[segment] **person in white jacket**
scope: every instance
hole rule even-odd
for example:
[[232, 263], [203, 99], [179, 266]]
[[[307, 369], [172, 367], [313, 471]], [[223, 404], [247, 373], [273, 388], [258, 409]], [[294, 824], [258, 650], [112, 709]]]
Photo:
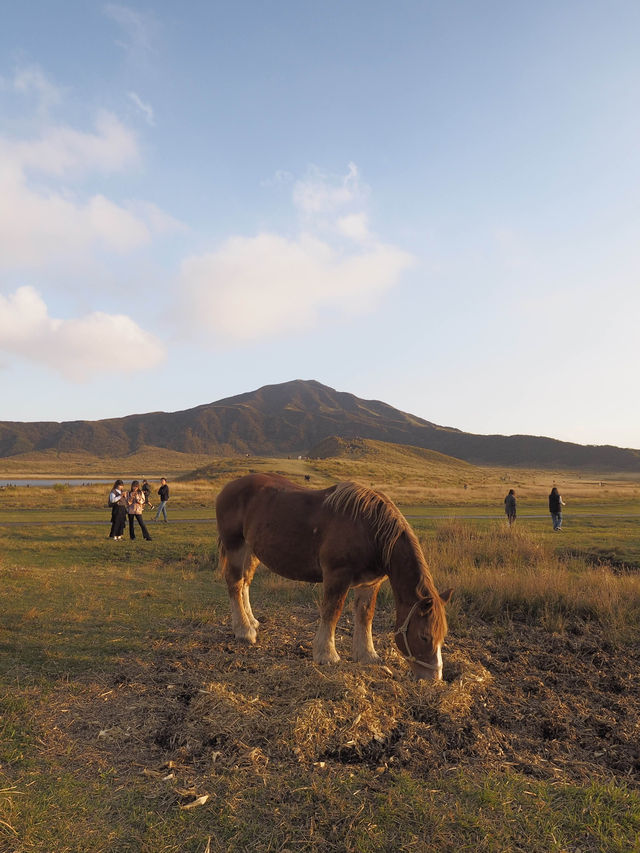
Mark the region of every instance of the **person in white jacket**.
[[126, 502], [129, 519], [129, 529], [130, 539], [134, 540], [136, 538], [134, 526], [134, 520], [137, 519], [142, 532], [143, 538], [148, 541], [152, 540], [142, 516], [145, 501], [145, 497], [138, 480], [134, 480], [131, 485], [131, 489], [127, 494]]

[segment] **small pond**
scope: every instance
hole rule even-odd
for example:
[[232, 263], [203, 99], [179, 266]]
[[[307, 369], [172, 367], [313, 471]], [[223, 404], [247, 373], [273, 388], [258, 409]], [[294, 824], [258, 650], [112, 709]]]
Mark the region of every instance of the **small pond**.
[[98, 484], [113, 483], [113, 480], [87, 478], [49, 479], [39, 479], [0, 479], [0, 488], [11, 486], [25, 487], [36, 486], [50, 486], [59, 485], [78, 486]]

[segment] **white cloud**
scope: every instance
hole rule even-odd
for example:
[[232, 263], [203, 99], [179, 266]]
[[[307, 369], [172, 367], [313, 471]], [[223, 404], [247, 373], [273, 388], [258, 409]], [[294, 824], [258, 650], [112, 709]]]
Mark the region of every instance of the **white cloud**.
[[79, 255], [95, 247], [124, 252], [149, 242], [151, 233], [145, 222], [101, 195], [94, 196], [84, 203], [60, 193], [31, 190], [21, 179], [11, 179], [0, 173], [0, 268], [41, 268], [55, 262], [63, 262], [72, 265], [76, 263]]
[[361, 185], [358, 169], [354, 163], [349, 163], [347, 174], [339, 179], [329, 177], [314, 167], [306, 178], [295, 183], [293, 190], [293, 200], [296, 207], [304, 214], [308, 216], [315, 216], [325, 214], [332, 214], [339, 209], [355, 202], [361, 203], [366, 192], [366, 188]]
[[86, 381], [99, 372], [129, 373], [154, 367], [164, 359], [165, 352], [160, 340], [143, 330], [128, 316], [94, 312], [83, 317], [63, 320], [50, 317], [46, 305], [36, 290], [30, 287], [22, 287], [9, 297], [0, 296], [0, 349], [11, 355], [23, 358], [53, 369], [72, 381]]
[[98, 193], [82, 199], [75, 189], [84, 173], [110, 173], [120, 171], [137, 162], [139, 153], [136, 136], [111, 113], [100, 112], [92, 132], [81, 131], [66, 125], [46, 125], [36, 139], [18, 140], [0, 136], [0, 270], [10, 268], [40, 268], [52, 263], [74, 266], [81, 261], [83, 255], [95, 249], [102, 249], [124, 253], [149, 243], [154, 231], [166, 232], [181, 227], [177, 222], [154, 205], [145, 202], [119, 204]]
[[138, 160], [138, 147], [135, 134], [124, 126], [113, 114], [103, 111], [98, 114], [95, 124], [95, 132], [85, 132], [63, 125], [46, 127], [38, 139], [16, 142], [0, 137], [2, 155], [20, 172], [34, 171], [51, 176], [62, 176], [69, 173], [80, 174], [89, 171], [116, 172], [134, 163]]
[[232, 236], [216, 251], [187, 258], [182, 265], [180, 275], [181, 310], [186, 316], [190, 327], [228, 340], [249, 341], [310, 328], [329, 312], [341, 317], [361, 314], [374, 309], [381, 295], [398, 284], [401, 274], [416, 261], [411, 255], [394, 246], [383, 243], [369, 231], [367, 215], [362, 209], [368, 190], [362, 186], [356, 164], [350, 163], [346, 176], [331, 179], [314, 168], [305, 179], [294, 184], [292, 200], [305, 225], [299, 236], [293, 240], [270, 232], [252, 237]]
[[144, 116], [147, 122], [150, 126], [154, 126], [155, 122], [154, 113], [152, 106], [141, 99], [137, 93], [131, 91], [127, 93], [129, 98]]
[[339, 232], [350, 239], [360, 242], [365, 242], [371, 237], [368, 226], [368, 219], [365, 213], [354, 213], [338, 219], [336, 225]]
[[127, 203], [127, 208], [133, 214], [146, 222], [154, 233], [163, 234], [188, 231], [188, 227], [184, 223], [167, 213], [153, 203], [141, 201], [136, 201]]
[[331, 311], [343, 316], [363, 313], [372, 309], [381, 295], [398, 283], [399, 275], [413, 263], [413, 258], [402, 250], [378, 243], [361, 253], [343, 255], [325, 242], [307, 234], [296, 240], [288, 240], [275, 234], [261, 234], [254, 238], [232, 237], [216, 252], [188, 258], [183, 263], [181, 271], [181, 299], [195, 327], [226, 339], [243, 341], [275, 336], [283, 332], [300, 331], [313, 325], [323, 311]]

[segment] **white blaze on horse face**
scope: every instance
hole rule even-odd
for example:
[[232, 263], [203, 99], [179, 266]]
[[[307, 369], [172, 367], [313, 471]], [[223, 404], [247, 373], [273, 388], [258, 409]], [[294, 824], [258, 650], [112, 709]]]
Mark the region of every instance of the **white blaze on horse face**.
[[435, 661], [428, 667], [421, 664], [420, 660], [409, 661], [412, 671], [417, 680], [433, 680], [438, 681], [442, 680], [443, 664], [440, 645], [438, 646], [435, 653]]

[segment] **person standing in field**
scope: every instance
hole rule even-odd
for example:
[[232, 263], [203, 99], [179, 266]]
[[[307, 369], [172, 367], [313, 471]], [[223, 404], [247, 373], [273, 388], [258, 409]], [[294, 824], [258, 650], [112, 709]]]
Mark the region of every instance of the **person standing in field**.
[[108, 503], [112, 510], [111, 519], [111, 527], [108, 539], [118, 540], [122, 539], [126, 521], [127, 512], [125, 496], [123, 492], [124, 482], [119, 478], [115, 483], [109, 495]]
[[143, 478], [141, 489], [144, 494], [145, 498], [145, 502], [149, 509], [153, 509], [154, 507], [151, 502], [150, 498], [151, 488], [147, 480]]
[[158, 493], [160, 498], [160, 502], [154, 521], [158, 521], [162, 512], [164, 518], [164, 522], [168, 521], [167, 517], [166, 506], [169, 499], [169, 488], [165, 478], [161, 478], [161, 484]]
[[127, 510], [129, 518], [129, 532], [131, 541], [136, 538], [134, 527], [134, 520], [137, 518], [144, 539], [151, 542], [151, 537], [142, 516], [145, 500], [144, 494], [141, 489], [138, 481], [134, 480], [131, 485], [131, 489], [127, 495]]
[[549, 496], [549, 512], [550, 510], [553, 526], [553, 530], [557, 532], [562, 531], [562, 508], [565, 504], [558, 490], [554, 485]]
[[504, 500], [505, 507], [505, 511], [509, 525], [511, 526], [516, 520], [516, 498], [514, 489], [510, 489]]

